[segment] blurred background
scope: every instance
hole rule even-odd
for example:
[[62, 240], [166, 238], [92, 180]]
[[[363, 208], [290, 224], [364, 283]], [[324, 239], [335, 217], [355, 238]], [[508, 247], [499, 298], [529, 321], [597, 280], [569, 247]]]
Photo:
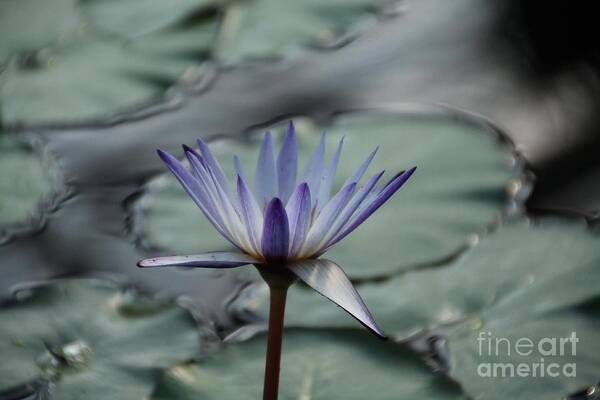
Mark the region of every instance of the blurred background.
[[[244, 274], [137, 270], [134, 263], [143, 257], [195, 249], [193, 216], [174, 217], [186, 203], [155, 155], [156, 147], [178, 153], [181, 142], [191, 144], [197, 136], [223, 144], [219, 153], [228, 154], [228, 140], [238, 140], [247, 148], [254, 146], [250, 133], [291, 118], [298, 122], [299, 130], [343, 132], [361, 126], [365, 136], [380, 129], [376, 122], [345, 122], [344, 116], [371, 110], [385, 110], [422, 121], [434, 120], [434, 126], [397, 124], [413, 134], [460, 130], [456, 124], [480, 131], [482, 137], [498, 139], [498, 157], [510, 159], [512, 172], [497, 181], [492, 173], [455, 196], [456, 207], [470, 202], [466, 196], [494, 197], [501, 191], [502, 197], [482, 219], [448, 228], [439, 235], [461, 234], [455, 243], [424, 250], [405, 264], [411, 267], [451, 262], [484, 231], [498, 221], [493, 216], [564, 216], [594, 220], [599, 207], [600, 149], [600, 50], [598, 26], [592, 4], [529, 0], [482, 1], [470, 0], [230, 0], [0, 0], [0, 295], [10, 303], [14, 289], [50, 279], [78, 276], [106, 278], [158, 298], [185, 298], [190, 311], [221, 339], [245, 322], [228, 312], [228, 306], [254, 279]], [[426, 167], [429, 160], [446, 156], [452, 161], [439, 166], [438, 175], [447, 182], [466, 171], [487, 168], [485, 163], [459, 164], [471, 153], [488, 151], [484, 144], [460, 147], [458, 138], [440, 145], [435, 156], [421, 150], [420, 143], [403, 146], [401, 136], [388, 146], [391, 161], [398, 145], [398, 158], [412, 159]], [[32, 391], [18, 391], [0, 391], [0, 398], [28, 398]], [[450, 188], [442, 192], [432, 186], [417, 194], [437, 193], [447, 204]], [[385, 271], [376, 276], [355, 275], [356, 281], [386, 279]], [[202, 243], [214, 251], [224, 244], [213, 238]], [[419, 225], [421, 211], [414, 211], [407, 220]], [[600, 378], [600, 368], [590, 374]]]

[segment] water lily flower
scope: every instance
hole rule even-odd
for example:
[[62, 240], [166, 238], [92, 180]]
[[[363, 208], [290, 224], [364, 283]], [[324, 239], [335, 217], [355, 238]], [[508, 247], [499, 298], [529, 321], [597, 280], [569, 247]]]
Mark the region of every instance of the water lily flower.
[[301, 173], [298, 173], [297, 143], [294, 125], [290, 122], [279, 153], [275, 156], [272, 136], [268, 131], [264, 136], [258, 159], [253, 187], [251, 187], [239, 158], [233, 157], [237, 175], [233, 186], [207, 145], [198, 138], [199, 152], [184, 145], [184, 152], [191, 167], [189, 171], [175, 156], [158, 149], [158, 154], [205, 216], [220, 234], [240, 251], [225, 251], [194, 255], [151, 258], [139, 262], [138, 267], [183, 267], [228, 268], [254, 264], [262, 271], [287, 270], [318, 292], [340, 306], [377, 335], [384, 336], [349, 279], [340, 267], [332, 261], [318, 258], [361, 225], [409, 179], [416, 167], [395, 174], [384, 185], [377, 185], [385, 171], [375, 173], [359, 188], [359, 184], [377, 152], [377, 148], [369, 154], [337, 192], [333, 193], [333, 184], [344, 141], [342, 137], [329, 163], [325, 162], [325, 140], [324, 135]]
[[289, 286], [298, 279], [338, 305], [378, 336], [385, 338], [357, 291], [340, 266], [333, 262], [319, 257], [363, 223], [397, 191], [415, 171], [415, 167], [395, 174], [385, 185], [377, 185], [385, 172], [378, 172], [358, 186], [375, 155], [377, 149], [370, 153], [336, 193], [332, 194], [333, 184], [343, 145], [342, 137], [329, 163], [325, 163], [325, 135], [299, 175], [295, 127], [291, 121], [276, 159], [271, 133], [267, 132], [262, 143], [255, 174], [254, 187], [251, 188], [239, 158], [234, 156], [234, 163], [237, 174], [235, 189], [208, 147], [202, 140], [198, 140], [199, 152], [184, 145], [184, 153], [191, 167], [189, 171], [177, 158], [159, 149], [159, 155], [189, 195], [220, 234], [240, 251], [234, 252], [214, 252], [195, 255], [152, 258], [140, 261], [138, 267], [173, 267], [231, 268], [251, 264], [255, 265], [270, 289], [270, 304], [263, 400], [277, 400], [286, 295]]

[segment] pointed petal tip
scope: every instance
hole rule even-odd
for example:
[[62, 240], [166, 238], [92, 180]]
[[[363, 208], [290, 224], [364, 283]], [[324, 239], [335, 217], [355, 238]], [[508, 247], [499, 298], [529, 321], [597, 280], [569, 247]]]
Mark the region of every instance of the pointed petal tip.
[[355, 316], [351, 314], [353, 318], [363, 326], [368, 331], [379, 339], [385, 341], [389, 340], [390, 339], [383, 331], [374, 321], [369, 324], [363, 321], [362, 321]]
[[291, 147], [289, 150], [293, 150], [293, 154], [297, 154], [297, 149], [296, 136], [295, 127], [293, 123], [294, 122], [290, 120], [288, 124], [287, 132], [286, 132], [282, 145], [282, 151], [286, 146]]
[[296, 132], [294, 123], [290, 120], [288, 124], [288, 126], [286, 134], [284, 140], [284, 144], [287, 142], [291, 142], [293, 145], [294, 150], [296, 151]]
[[414, 166], [413, 167], [407, 170], [402, 170], [400, 171], [392, 177], [390, 181], [386, 184], [384, 188], [389, 186], [394, 185], [399, 183], [400, 185], [398, 188], [402, 186], [413, 174], [416, 170], [417, 168], [418, 167]]
[[262, 145], [264, 147], [271, 147], [273, 146], [272, 141], [273, 143], [273, 139], [271, 131], [266, 131], [263, 136], [263, 140]]
[[287, 268], [301, 280], [318, 293], [333, 302], [344, 310], [372, 333], [383, 340], [388, 340], [387, 336], [376, 323], [374, 319], [360, 295], [341, 267], [332, 261], [325, 259], [308, 259], [287, 265]]
[[418, 166], [413, 166], [413, 167], [407, 170], [402, 172], [399, 176], [403, 182], [406, 182], [413, 174], [416, 171], [417, 167]]
[[274, 208], [278, 210], [284, 209], [282, 200], [279, 197], [275, 196], [277, 197], [273, 197], [269, 202], [267, 206], [267, 208]]
[[199, 137], [196, 139], [196, 143], [197, 143], [201, 153], [206, 156], [206, 152], [210, 152], [208, 144], [203, 140]]
[[375, 322], [368, 323], [358, 318], [350, 312], [348, 313], [365, 328], [371, 333], [375, 335], [378, 339], [385, 341], [389, 340], [389, 338]]
[[176, 157], [169, 153], [163, 150], [159, 149], [157, 149], [157, 153], [158, 155], [161, 159], [170, 169], [174, 168], [181, 163], [179, 161]]
[[380, 148], [380, 147], [378, 144], [371, 152], [367, 158], [367, 160], [368, 164], [366, 165], [370, 164], [373, 159], [374, 159]]
[[192, 148], [186, 144], [182, 144], [182, 149], [183, 147], [184, 152], [196, 153], [196, 151]]
[[371, 332], [375, 334], [380, 340], [387, 341], [389, 340], [389, 338], [383, 331], [379, 330], [375, 331], [376, 330], [371, 330]]
[[369, 323], [364, 322], [353, 316], [354, 318], [370, 332], [376, 336], [378, 338], [385, 341], [389, 340], [389, 338], [385, 332], [374, 322], [374, 320]]
[[156, 151], [159, 157], [164, 160], [169, 158], [170, 154], [165, 151], [161, 149], [156, 149]]

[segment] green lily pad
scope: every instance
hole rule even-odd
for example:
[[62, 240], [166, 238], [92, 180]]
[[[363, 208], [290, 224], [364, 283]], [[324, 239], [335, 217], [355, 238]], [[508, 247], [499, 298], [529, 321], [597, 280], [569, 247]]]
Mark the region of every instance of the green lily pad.
[[0, 169], [2, 173], [0, 177], [0, 194], [0, 225], [5, 226], [23, 222], [31, 215], [36, 205], [45, 193], [50, 190], [49, 178], [39, 159], [29, 147], [20, 142], [16, 136], [0, 133]]
[[[217, 17], [209, 13], [186, 21], [185, 17], [204, 5], [206, 1], [196, 1], [194, 9], [190, 0], [181, 8], [173, 7], [165, 8], [162, 2], [147, 2], [145, 23], [138, 23], [140, 1], [110, 2], [87, 0], [80, 11], [75, 4], [61, 0], [49, 0], [43, 4], [60, 6], [67, 15], [73, 14], [63, 30], [53, 27], [54, 19], [39, 21], [40, 30], [47, 33], [46, 25], [57, 31], [43, 42], [40, 35], [30, 38], [24, 33], [22, 41], [17, 41], [4, 56], [6, 63], [0, 79], [0, 99], [3, 121], [10, 125], [52, 123], [106, 117], [120, 111], [138, 106], [160, 96], [186, 69], [200, 64], [207, 59], [217, 28]], [[9, 13], [21, 15], [31, 8], [30, 1], [18, 2], [10, 1]], [[117, 31], [126, 24], [132, 29], [120, 35], [107, 32], [113, 25]], [[37, 10], [34, 14], [52, 17], [54, 12], [45, 14]], [[0, 34], [0, 47], [4, 47], [4, 37]], [[24, 20], [22, 26], [31, 26], [30, 21]], [[116, 12], [120, 18], [113, 17]]]
[[[382, 342], [365, 333], [346, 331], [286, 331], [284, 341], [281, 370], [280, 399], [376, 400], [417, 399], [465, 399], [458, 386], [443, 376], [432, 372], [405, 346], [388, 342]], [[152, 397], [153, 400], [224, 399], [256, 399], [261, 398], [266, 338], [261, 336], [246, 342], [231, 345], [198, 365], [179, 366], [168, 371]]]
[[[600, 312], [597, 304], [583, 306], [600, 297], [597, 283], [600, 278], [600, 251], [598, 234], [580, 221], [565, 219], [544, 219], [534, 224], [524, 221], [508, 224], [450, 265], [406, 273], [382, 283], [369, 283], [358, 285], [358, 289], [382, 329], [402, 340], [422, 331], [442, 332], [446, 337], [450, 352], [450, 372], [473, 398], [510, 399], [560, 398], [596, 381], [600, 372], [600, 344], [597, 339], [600, 332]], [[360, 327], [357, 323], [338, 308], [308, 289], [297, 285], [290, 290], [285, 324], [295, 327], [334, 327], [341, 328]], [[527, 357], [506, 353], [506, 342], [502, 341], [500, 353], [478, 355], [480, 332], [493, 338], [508, 338], [513, 345], [522, 337], [537, 343], [543, 338], [567, 338], [573, 331], [578, 335], [577, 353], [560, 356], [541, 356], [537, 351]], [[540, 357], [547, 363], [576, 364], [577, 376], [492, 378], [478, 376], [478, 369], [481, 364], [496, 363], [529, 364], [540, 363]], [[267, 291], [261, 286], [240, 297], [232, 306], [235, 314], [245, 316], [241, 312], [267, 317]], [[487, 350], [488, 341], [482, 342]]]
[[[408, 183], [384, 206], [359, 228], [327, 253], [326, 257], [341, 265], [352, 278], [380, 277], [417, 266], [427, 265], [444, 260], [460, 251], [474, 234], [483, 232], [498, 219], [507, 204], [506, 185], [519, 186], [516, 169], [511, 163], [513, 154], [507, 148], [500, 145], [497, 138], [481, 127], [463, 122], [440, 117], [413, 117], [381, 112], [364, 112], [339, 116], [330, 127], [316, 127], [309, 123], [300, 123], [297, 128], [301, 163], [305, 162], [319, 139], [318, 131], [327, 130], [327, 146], [331, 154], [342, 135], [346, 136], [336, 183], [338, 188], [371, 150], [379, 145], [380, 149], [368, 173], [386, 169], [386, 177], [417, 164], [418, 170]], [[180, 254], [219, 250], [227, 246], [180, 187], [174, 178], [169, 176], [163, 183], [163, 188], [148, 195], [146, 230], [149, 239], [160, 247]], [[229, 176], [233, 176], [232, 154], [239, 154], [250, 176], [258, 154], [259, 137], [255, 136], [243, 143], [231, 140], [214, 143], [213, 147]], [[283, 129], [276, 125], [274, 129], [276, 140], [280, 140]]]
[[3, 0], [0, 4], [0, 67], [16, 54], [24, 55], [68, 39], [79, 31], [82, 27], [83, 22], [79, 17], [76, 6], [77, 0], [53, 0], [40, 2], [36, 0]]
[[[452, 358], [451, 376], [460, 382], [468, 394], [474, 398], [530, 400], [555, 398], [560, 399], [577, 392], [596, 383], [600, 374], [600, 345], [598, 338], [600, 331], [600, 308], [598, 303], [591, 306], [553, 311], [529, 316], [529, 320], [513, 320], [509, 318], [498, 319], [493, 309], [486, 313], [482, 324], [466, 324], [448, 338], [448, 344]], [[574, 341], [570, 340], [574, 334]]]
[[[513, 240], [513, 249], [520, 238], [527, 245], [503, 254], [497, 253], [495, 259], [491, 255], [482, 262], [497, 260], [495, 267], [512, 277], [502, 279], [486, 272], [488, 279], [498, 282], [495, 299], [481, 312], [451, 332], [447, 338], [451, 357], [451, 375], [462, 383], [465, 389], [472, 397], [530, 399], [562, 398], [597, 382], [600, 374], [600, 302], [600, 290], [597, 283], [600, 278], [600, 254], [597, 232], [591, 233], [574, 224], [556, 222], [532, 231], [530, 238], [516, 236]], [[567, 341], [573, 334], [576, 338], [574, 344]]]
[[0, 309], [0, 352], [4, 361], [0, 364], [0, 392], [37, 380], [47, 380], [53, 383], [53, 394], [59, 399], [142, 399], [150, 393], [160, 369], [169, 367], [192, 358], [198, 354], [200, 343], [195, 321], [187, 311], [174, 305], [144, 299], [129, 292], [120, 292], [113, 287], [96, 281], [84, 280], [54, 281], [19, 293], [14, 303]]
[[124, 2], [120, 0], [80, 0], [81, 7], [86, 16], [97, 26], [109, 32], [128, 37], [135, 37], [167, 27], [183, 19], [189, 14], [201, 8], [212, 5], [215, 1], [205, 0], [174, 0], [167, 2], [158, 2], [151, 0], [128, 0]]
[[276, 57], [287, 49], [297, 47], [330, 43], [347, 33], [351, 27], [366, 17], [374, 15], [383, 2], [371, 0], [339, 0], [323, 2], [316, 0], [301, 1], [285, 0], [241, 0], [228, 2], [223, 23], [220, 30], [220, 41], [218, 47], [218, 55], [225, 60], [238, 60], [245, 57], [252, 58]]

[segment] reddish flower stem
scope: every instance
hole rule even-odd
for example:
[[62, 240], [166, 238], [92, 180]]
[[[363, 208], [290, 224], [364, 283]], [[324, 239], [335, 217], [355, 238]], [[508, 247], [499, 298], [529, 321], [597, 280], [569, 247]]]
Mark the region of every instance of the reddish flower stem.
[[283, 333], [285, 310], [287, 291], [289, 287], [296, 279], [288, 270], [281, 267], [259, 267], [259, 271], [269, 287], [270, 293], [270, 307], [266, 357], [264, 379], [263, 396], [263, 400], [278, 400], [278, 394]]
[[269, 323], [267, 345], [266, 359], [264, 379], [263, 400], [277, 400], [278, 396], [278, 392], [280, 369], [280, 363], [283, 333], [283, 329], [286, 299], [287, 287], [270, 287], [270, 302]]

